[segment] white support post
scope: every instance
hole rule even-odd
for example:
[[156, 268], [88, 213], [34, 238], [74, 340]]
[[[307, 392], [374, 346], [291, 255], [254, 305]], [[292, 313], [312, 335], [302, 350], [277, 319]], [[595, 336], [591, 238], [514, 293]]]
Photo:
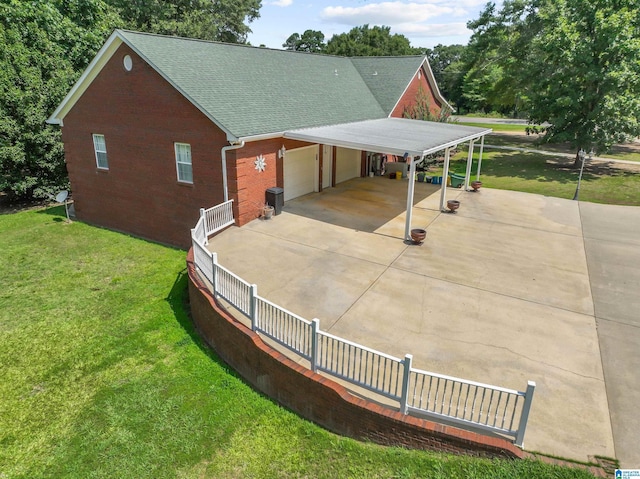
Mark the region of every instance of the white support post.
[[250, 315], [251, 325], [252, 331], [256, 332], [258, 327], [257, 308], [257, 285], [252, 283], [250, 291]]
[[524, 442], [524, 437], [529, 415], [532, 402], [533, 395], [535, 390], [536, 384], [534, 381], [528, 381], [527, 389], [525, 394], [525, 398], [520, 418], [515, 444], [519, 447], [523, 448]]
[[470, 178], [472, 167], [473, 158], [473, 154], [475, 143], [475, 139], [471, 139], [469, 145], [469, 149], [467, 161], [465, 179], [464, 190], [469, 191]]
[[212, 276], [211, 281], [213, 289], [214, 297], [214, 299], [217, 295], [217, 286], [216, 282], [217, 274], [217, 253], [213, 252], [215, 253], [212, 253]]
[[311, 323], [311, 357], [310, 362], [312, 372], [317, 372], [318, 356], [318, 343], [319, 321], [317, 318], [314, 318]]
[[444, 163], [441, 190], [440, 207], [440, 211], [445, 212], [444, 206], [446, 201], [446, 193], [448, 173], [449, 168], [450, 156], [450, 148], [445, 148], [445, 159]]
[[[413, 157], [410, 164], [410, 169], [408, 177], [409, 181], [407, 197], [406, 215], [405, 230], [404, 239], [407, 240], [411, 239], [410, 234], [411, 224], [413, 203], [415, 187], [415, 176], [417, 162]], [[424, 159], [424, 156], [421, 158]]]
[[205, 210], [204, 208], [200, 208], [200, 217], [203, 218], [204, 234], [204, 243], [206, 247], [208, 244], [208, 233], [207, 224], [205, 216]]
[[402, 414], [408, 414], [408, 399], [409, 389], [410, 375], [412, 364], [412, 354], [406, 354], [403, 363], [404, 368], [400, 405], [400, 410]]
[[476, 178], [479, 182], [480, 178], [481, 166], [483, 152], [484, 142], [484, 136], [482, 136], [481, 139], [481, 143], [480, 147], [478, 164], [477, 169], [477, 178]]

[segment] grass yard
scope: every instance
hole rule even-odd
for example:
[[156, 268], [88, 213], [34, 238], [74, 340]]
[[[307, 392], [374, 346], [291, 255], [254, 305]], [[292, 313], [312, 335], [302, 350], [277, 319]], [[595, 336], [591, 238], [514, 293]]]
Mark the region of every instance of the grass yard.
[[[568, 158], [512, 151], [486, 149], [483, 153], [481, 179], [485, 187], [526, 192], [569, 199], [573, 199], [578, 179], [579, 169], [573, 167], [573, 160]], [[582, 201], [611, 204], [640, 206], [640, 165], [627, 165], [610, 162], [590, 162], [586, 161], [578, 199]], [[450, 171], [465, 175], [467, 152], [463, 147], [451, 161]], [[476, 179], [478, 150], [476, 149], [472, 170], [472, 179]], [[442, 168], [430, 168], [429, 175], [442, 175]]]
[[[526, 135], [526, 125], [517, 125], [497, 123], [493, 124], [466, 122], [460, 122], [457, 124], [485, 128], [492, 128], [494, 133], [487, 135], [485, 139], [486, 144], [502, 146], [509, 146], [518, 148], [537, 149], [555, 152], [575, 154], [575, 151], [567, 144], [535, 144], [539, 137], [537, 134]], [[637, 141], [634, 143], [614, 145], [609, 152], [601, 153], [600, 157], [640, 162], [640, 142]]]
[[337, 436], [301, 419], [250, 388], [204, 346], [192, 328], [186, 307], [185, 253], [78, 222], [66, 223], [63, 207], [0, 215], [0, 405], [0, 479], [74, 478], [432, 478], [579, 478], [592, 477], [582, 470], [556, 467], [533, 461], [492, 461], [376, 446]]

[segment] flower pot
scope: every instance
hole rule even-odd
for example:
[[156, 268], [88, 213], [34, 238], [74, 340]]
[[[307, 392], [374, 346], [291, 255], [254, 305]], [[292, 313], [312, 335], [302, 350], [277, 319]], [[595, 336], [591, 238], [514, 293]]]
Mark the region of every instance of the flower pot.
[[265, 206], [263, 209], [263, 218], [266, 220], [271, 219], [273, 215], [274, 211], [274, 207], [272, 206]]
[[426, 236], [426, 230], [422, 229], [412, 229], [410, 232], [411, 237], [413, 242], [413, 244], [418, 245], [422, 243]]
[[473, 192], [477, 192], [480, 188], [482, 186], [482, 182], [478, 180], [476, 180], [471, 182], [471, 185]]
[[447, 203], [447, 207], [451, 213], [455, 213], [458, 208], [459, 208], [460, 204], [461, 203], [457, 200], [448, 200]]

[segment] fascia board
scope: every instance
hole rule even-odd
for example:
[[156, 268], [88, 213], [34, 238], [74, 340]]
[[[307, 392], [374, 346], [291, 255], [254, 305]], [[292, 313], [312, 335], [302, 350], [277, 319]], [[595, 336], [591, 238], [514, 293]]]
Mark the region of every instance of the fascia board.
[[45, 122], [49, 124], [56, 124], [62, 126], [64, 118], [100, 72], [104, 66], [111, 58], [115, 52], [124, 41], [117, 30], [111, 35], [99, 51], [69, 92], [65, 97], [51, 116]]
[[455, 110], [444, 98], [439, 90], [434, 76], [427, 57], [425, 56], [422, 62], [416, 70], [400, 96], [387, 116], [390, 117], [395, 110], [409, 88], [413, 80], [421, 69], [423, 65], [426, 65], [426, 69], [427, 81], [431, 86], [434, 91], [436, 98], [453, 111]]

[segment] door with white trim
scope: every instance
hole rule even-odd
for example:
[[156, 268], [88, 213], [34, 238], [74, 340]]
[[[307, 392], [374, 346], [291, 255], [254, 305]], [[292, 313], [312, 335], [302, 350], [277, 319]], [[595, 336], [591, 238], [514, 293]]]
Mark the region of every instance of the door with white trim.
[[318, 190], [317, 186], [318, 182], [318, 145], [312, 145], [312, 146], [294, 149], [286, 151], [283, 162], [284, 192], [284, 200], [287, 201]]

